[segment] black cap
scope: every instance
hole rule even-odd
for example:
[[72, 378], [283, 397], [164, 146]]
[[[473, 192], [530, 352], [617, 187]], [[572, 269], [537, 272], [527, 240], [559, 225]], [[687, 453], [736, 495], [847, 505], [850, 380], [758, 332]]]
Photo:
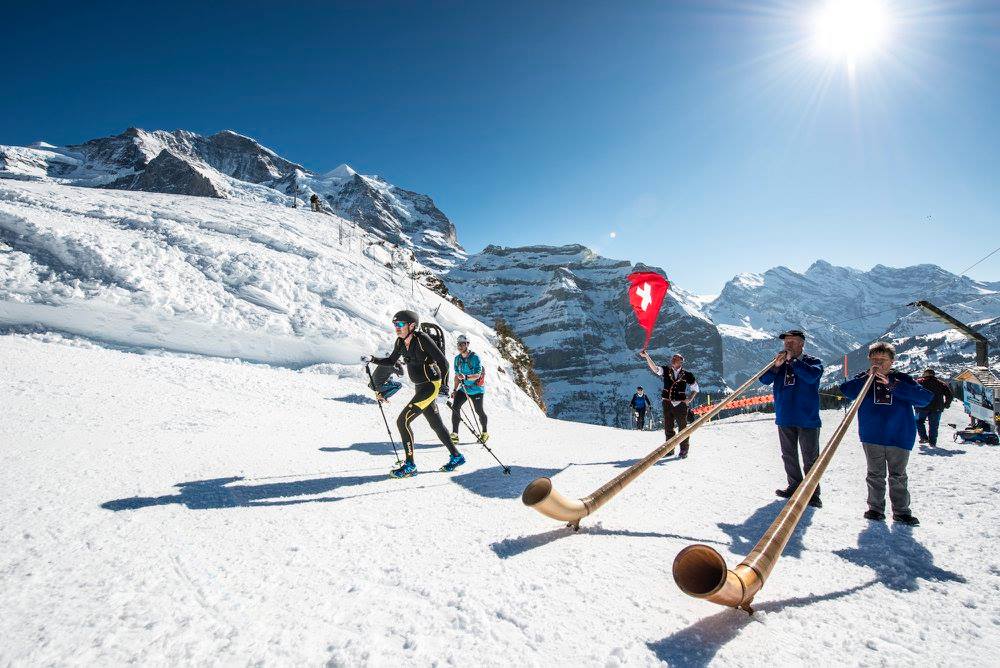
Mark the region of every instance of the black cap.
[[925, 370], [924, 368], [922, 375], [925, 376], [935, 376], [936, 378], [936, 373], [934, 369], [932, 368], [926, 368]]
[[637, 390], [643, 390], [643, 387], [638, 385]]
[[785, 332], [779, 335], [778, 338], [783, 340], [787, 337], [792, 336], [801, 338], [803, 341], [807, 338], [803, 331], [797, 329], [793, 329]]

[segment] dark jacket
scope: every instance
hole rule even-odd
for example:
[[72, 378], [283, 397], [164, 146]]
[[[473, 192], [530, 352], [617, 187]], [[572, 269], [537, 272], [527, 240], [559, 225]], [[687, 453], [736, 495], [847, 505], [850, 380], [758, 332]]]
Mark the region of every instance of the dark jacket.
[[631, 399], [630, 404], [634, 409], [639, 410], [646, 410], [651, 404], [648, 395], [645, 394], [640, 397], [636, 392]]
[[930, 403], [920, 410], [928, 412], [939, 412], [950, 407], [953, 397], [951, 390], [948, 385], [935, 377], [927, 376], [923, 376], [915, 380], [924, 388], [931, 392], [934, 396]]
[[685, 401], [687, 398], [688, 387], [696, 383], [695, 376], [690, 372], [682, 368], [679, 376], [675, 380], [672, 366], [661, 366], [663, 385], [663, 389], [661, 393], [661, 398], [665, 401]]
[[384, 358], [373, 357], [372, 362], [380, 366], [393, 366], [401, 357], [405, 362], [409, 378], [413, 383], [421, 383], [439, 381], [445, 376], [449, 368], [448, 362], [442, 352], [428, 335], [421, 331], [414, 331], [411, 335], [411, 342], [408, 350], [402, 339], [397, 338], [392, 353]]
[[[916, 426], [913, 409], [927, 405], [933, 399], [933, 394], [922, 387], [911, 377], [905, 373], [890, 371], [888, 375], [889, 385], [873, 383], [861, 404], [858, 413], [859, 433], [861, 442], [912, 450], [916, 437]], [[856, 398], [868, 375], [867, 370], [840, 385], [841, 392], [849, 399]]]
[[776, 424], [781, 427], [819, 428], [821, 424], [819, 412], [819, 384], [823, 371], [822, 362], [817, 358], [803, 353], [798, 358], [775, 369], [770, 369], [760, 378], [760, 382], [766, 385], [773, 385]]

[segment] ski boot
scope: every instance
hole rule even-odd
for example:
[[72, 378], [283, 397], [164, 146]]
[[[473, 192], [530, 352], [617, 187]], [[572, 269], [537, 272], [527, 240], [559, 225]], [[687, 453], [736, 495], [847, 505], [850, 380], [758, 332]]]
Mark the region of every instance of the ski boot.
[[466, 461], [464, 457], [460, 452], [459, 454], [452, 455], [447, 463], [441, 467], [440, 471], [450, 472], [454, 470], [465, 463]]
[[458, 444], [459, 442], [459, 435], [456, 433], [452, 433], [451, 432], [450, 437], [452, 444]]
[[404, 478], [416, 475], [417, 469], [414, 463], [404, 462], [402, 465], [390, 471], [389, 476], [395, 478]]

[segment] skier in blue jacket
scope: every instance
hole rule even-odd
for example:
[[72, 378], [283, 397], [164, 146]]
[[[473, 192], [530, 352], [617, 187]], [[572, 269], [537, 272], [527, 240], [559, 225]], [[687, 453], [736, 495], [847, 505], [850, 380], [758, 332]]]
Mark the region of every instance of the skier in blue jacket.
[[461, 415], [460, 411], [467, 399], [471, 402], [476, 413], [482, 430], [481, 439], [484, 444], [489, 437], [487, 429], [487, 417], [484, 410], [483, 403], [485, 392], [484, 387], [478, 382], [484, 372], [480, 359], [469, 347], [469, 340], [464, 334], [460, 334], [457, 338], [459, 353], [454, 359], [454, 376], [452, 397], [452, 431], [450, 435], [452, 443], [458, 443], [459, 438], [458, 431]]
[[886, 478], [888, 472], [889, 495], [895, 522], [915, 526], [920, 522], [910, 513], [910, 497], [907, 485], [906, 465], [916, 437], [914, 408], [926, 406], [934, 397], [933, 393], [923, 388], [909, 375], [891, 369], [895, 354], [894, 346], [879, 341], [869, 347], [870, 369], [841, 384], [840, 390], [849, 399], [856, 399], [869, 374], [876, 377], [858, 410], [859, 433], [867, 460], [868, 511], [863, 514], [866, 519], [884, 521]]
[[[806, 336], [801, 330], [790, 330], [778, 336], [783, 342], [783, 350], [776, 355], [773, 365], [760, 379], [761, 384], [773, 385], [775, 420], [778, 430], [781, 453], [788, 484], [786, 488], [775, 490], [777, 497], [789, 498], [803, 480], [804, 474], [809, 472], [819, 455], [819, 437], [821, 424], [819, 412], [819, 384], [823, 371], [823, 366], [820, 360], [803, 352]], [[818, 485], [808, 504], [817, 508], [822, 507]], [[799, 453], [801, 449], [802, 464], [800, 468]]]
[[643, 387], [639, 386], [631, 399], [630, 404], [636, 415], [636, 429], [641, 430], [644, 426], [646, 412], [651, 403], [647, 395], [645, 395]]

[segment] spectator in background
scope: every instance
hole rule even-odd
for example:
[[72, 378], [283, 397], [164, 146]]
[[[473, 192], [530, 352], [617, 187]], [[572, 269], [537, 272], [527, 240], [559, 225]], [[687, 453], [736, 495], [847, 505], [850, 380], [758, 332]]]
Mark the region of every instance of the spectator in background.
[[645, 420], [645, 416], [647, 409], [651, 404], [650, 400], [644, 393], [643, 387], [639, 386], [631, 399], [630, 404], [636, 415], [636, 429], [640, 430], [644, 428]]
[[916, 381], [926, 390], [930, 391], [934, 396], [930, 403], [922, 408], [917, 408], [915, 412], [917, 429], [920, 445], [929, 443], [932, 447], [937, 445], [937, 440], [940, 421], [943, 410], [950, 407], [953, 399], [952, 392], [948, 385], [937, 378], [934, 369], [928, 367]]

